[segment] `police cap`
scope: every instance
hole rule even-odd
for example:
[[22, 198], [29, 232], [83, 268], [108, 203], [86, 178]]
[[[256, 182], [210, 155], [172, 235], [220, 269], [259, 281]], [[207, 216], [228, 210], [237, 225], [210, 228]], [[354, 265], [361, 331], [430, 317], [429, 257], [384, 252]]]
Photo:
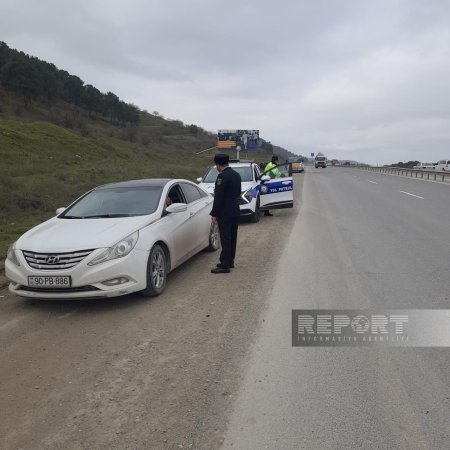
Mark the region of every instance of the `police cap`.
[[271, 159], [272, 162], [278, 161], [279, 159], [277, 155], [273, 155]]
[[224, 166], [229, 164], [229, 155], [225, 154], [216, 154], [214, 157], [214, 163], [220, 165]]

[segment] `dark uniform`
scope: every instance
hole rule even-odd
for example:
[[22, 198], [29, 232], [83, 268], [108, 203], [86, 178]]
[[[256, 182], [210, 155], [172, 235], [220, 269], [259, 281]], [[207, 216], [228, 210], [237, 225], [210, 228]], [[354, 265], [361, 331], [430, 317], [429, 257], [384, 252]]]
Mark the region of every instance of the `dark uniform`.
[[[239, 199], [241, 195], [241, 178], [239, 174], [230, 167], [226, 167], [217, 177], [215, 185], [213, 208], [210, 215], [218, 218], [218, 223], [222, 249], [220, 257], [220, 266], [224, 269], [228, 269], [233, 265], [236, 251], [237, 236], [239, 215], [240, 215]], [[226, 164], [228, 163], [228, 158], [225, 158]]]

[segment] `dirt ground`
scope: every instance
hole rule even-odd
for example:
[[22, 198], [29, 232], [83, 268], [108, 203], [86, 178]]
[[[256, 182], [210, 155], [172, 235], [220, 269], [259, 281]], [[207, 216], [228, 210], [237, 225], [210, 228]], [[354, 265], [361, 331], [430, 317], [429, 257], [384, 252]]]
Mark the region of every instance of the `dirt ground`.
[[201, 253], [170, 274], [167, 288], [163, 295], [150, 299], [135, 295], [109, 300], [51, 302], [13, 298], [4, 287], [0, 292], [0, 446], [2, 450], [63, 449], [214, 449], [220, 447], [233, 400], [242, 377], [242, 367], [259, 324], [264, 320], [264, 311], [274, 278], [278, 259], [300, 208], [302, 174], [294, 175], [296, 204], [295, 209], [276, 211], [274, 217], [264, 217], [256, 224], [241, 222], [235, 269], [228, 275], [212, 275], [209, 270], [217, 262], [218, 254]]

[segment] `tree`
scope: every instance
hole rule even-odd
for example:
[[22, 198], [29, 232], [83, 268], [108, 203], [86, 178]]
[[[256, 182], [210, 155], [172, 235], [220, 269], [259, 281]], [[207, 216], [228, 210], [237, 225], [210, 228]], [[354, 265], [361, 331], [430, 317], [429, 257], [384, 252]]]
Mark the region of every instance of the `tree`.
[[140, 112], [139, 108], [132, 104], [128, 104], [122, 101], [120, 101], [118, 105], [118, 119], [123, 126], [124, 126], [128, 123], [135, 125], [139, 124], [140, 120]]
[[34, 66], [35, 65], [39, 75], [39, 96], [45, 97], [49, 106], [55, 98], [61, 97], [62, 92], [62, 84], [58, 77], [58, 69], [52, 64], [46, 63], [37, 59], [34, 62], [32, 58]]
[[103, 95], [98, 89], [93, 86], [89, 84], [89, 85], [84, 86], [82, 97], [83, 106], [90, 112], [95, 112], [95, 116], [103, 111]]
[[2, 67], [1, 74], [1, 80], [2, 84], [6, 89], [10, 90], [23, 97], [25, 104], [28, 104], [32, 99], [36, 98], [39, 92], [38, 85], [39, 87], [39, 77], [35, 67], [29, 59], [24, 57], [19, 57], [9, 61]]
[[103, 113], [111, 118], [110, 119], [110, 123], [113, 123], [113, 119], [117, 117], [119, 105], [120, 100], [119, 100], [118, 96], [117, 96], [111, 92], [107, 92], [107, 93], [104, 97], [103, 105], [104, 107]]
[[198, 126], [197, 126], [193, 124], [192, 124], [188, 126], [188, 129], [191, 134], [196, 135], [198, 134], [199, 130]]
[[59, 72], [59, 78], [61, 82], [62, 86], [62, 98], [69, 103], [79, 106], [82, 104], [82, 100], [84, 83], [79, 77], [72, 75], [65, 71], [61, 70]]
[[10, 50], [6, 43], [0, 41], [0, 68], [8, 61], [10, 53]]

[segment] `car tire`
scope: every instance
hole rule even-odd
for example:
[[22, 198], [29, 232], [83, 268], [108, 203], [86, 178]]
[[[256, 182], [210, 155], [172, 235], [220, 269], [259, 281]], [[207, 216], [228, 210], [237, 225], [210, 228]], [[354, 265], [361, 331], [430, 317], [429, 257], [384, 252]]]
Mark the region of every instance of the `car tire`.
[[167, 256], [165, 251], [159, 244], [155, 244], [150, 252], [147, 268], [147, 288], [140, 292], [143, 296], [152, 297], [160, 295], [164, 291], [166, 284], [168, 271]]
[[251, 214], [250, 220], [252, 223], [256, 223], [260, 221], [261, 214], [260, 205], [260, 199], [258, 195], [256, 202], [255, 211], [252, 215]]
[[213, 224], [211, 224], [209, 236], [209, 243], [207, 247], [206, 246], [206, 251], [213, 252], [219, 249], [220, 247], [220, 237], [219, 228], [217, 223]]

